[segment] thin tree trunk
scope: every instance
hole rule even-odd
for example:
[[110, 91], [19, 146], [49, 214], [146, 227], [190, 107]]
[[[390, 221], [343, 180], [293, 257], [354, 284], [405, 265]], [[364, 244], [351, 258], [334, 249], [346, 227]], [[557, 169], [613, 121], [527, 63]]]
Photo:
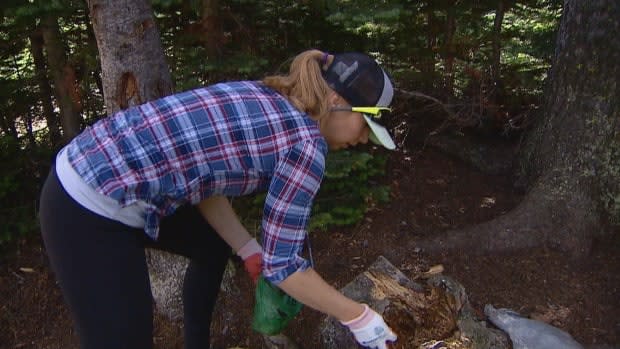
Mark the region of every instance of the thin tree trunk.
[[15, 144], [18, 144], [19, 140], [19, 135], [16, 128], [14, 119], [6, 119], [10, 116], [9, 115], [5, 115], [1, 117], [0, 118], [0, 128], [2, 132], [9, 136], [13, 139]]
[[68, 141], [80, 132], [81, 120], [81, 102], [77, 93], [77, 89], [74, 69], [67, 64], [65, 48], [62, 42], [60, 31], [56, 17], [50, 15], [42, 19], [42, 29], [48, 64], [53, 79], [56, 98], [61, 115], [60, 120], [62, 127], [64, 140]]
[[[434, 8], [432, 2], [428, 2], [426, 6], [425, 6], [427, 22], [426, 31], [426, 53], [425, 57], [421, 57], [422, 61], [414, 62], [424, 74], [423, 83], [424, 84], [423, 89], [428, 91], [434, 89], [434, 83], [433, 83], [436, 74], [435, 69], [434, 48], [437, 42], [437, 27], [436, 29], [437, 22], [434, 13]], [[416, 57], [416, 61], [420, 59]]]
[[444, 89], [450, 101], [454, 96], [454, 70], [455, 48], [454, 37], [456, 30], [456, 14], [454, 8], [455, 4], [453, 0], [449, 5], [447, 12], [447, 15], [445, 33], [446, 37], [445, 42], [444, 58], [445, 72], [445, 78]]
[[33, 128], [33, 116], [31, 112], [27, 112], [24, 117], [25, 121], [26, 131], [26, 136], [28, 140], [29, 144], [32, 149], [35, 149], [37, 146], [36, 137], [35, 139]]
[[220, 20], [219, 9], [219, 0], [202, 0], [202, 17], [201, 21], [203, 33], [206, 40], [206, 46], [208, 54], [213, 57], [219, 57], [222, 53], [221, 47], [224, 39], [224, 35]]
[[494, 21], [492, 41], [492, 47], [491, 70], [491, 76], [493, 83], [497, 86], [501, 78], [501, 30], [504, 17], [505, 13], [505, 5], [503, 0], [499, 0], [496, 11]]
[[502, 24], [504, 21], [504, 1], [501, 0], [497, 2], [497, 8], [495, 11], [495, 18], [493, 21], [493, 54], [491, 60], [491, 76], [493, 79], [493, 81], [499, 81], [500, 75], [501, 51], [502, 45]]
[[30, 34], [31, 51], [33, 58], [40, 95], [43, 112], [47, 125], [50, 139], [51, 146], [53, 147], [60, 144], [60, 130], [58, 118], [54, 112], [51, 96], [52, 96], [52, 90], [47, 76], [46, 69], [45, 59], [43, 51], [43, 39], [42, 32], [38, 29]]

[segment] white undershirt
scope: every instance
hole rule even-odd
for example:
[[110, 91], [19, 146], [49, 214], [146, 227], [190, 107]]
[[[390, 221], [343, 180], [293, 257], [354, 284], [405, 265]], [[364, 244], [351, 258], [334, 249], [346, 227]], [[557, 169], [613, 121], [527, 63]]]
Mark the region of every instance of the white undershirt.
[[105, 217], [125, 224], [132, 227], [140, 228], [144, 228], [145, 224], [145, 215], [147, 203], [143, 201], [138, 201], [130, 205], [123, 207], [115, 200], [98, 192], [84, 181], [71, 165], [68, 159], [66, 148], [64, 148], [57, 154], [56, 165], [56, 172], [63, 187], [70, 196], [83, 207], [95, 213]]

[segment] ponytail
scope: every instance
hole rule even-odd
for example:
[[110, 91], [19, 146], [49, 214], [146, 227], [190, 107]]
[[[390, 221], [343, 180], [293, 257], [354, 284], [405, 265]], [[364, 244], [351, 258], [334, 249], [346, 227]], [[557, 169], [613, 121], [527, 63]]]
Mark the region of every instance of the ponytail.
[[317, 50], [307, 50], [297, 55], [291, 64], [289, 74], [287, 75], [280, 75], [268, 76], [263, 79], [264, 84], [269, 86], [283, 95], [298, 109], [307, 113], [315, 120], [320, 122], [327, 116], [329, 109], [328, 102], [326, 97], [330, 90], [321, 73], [321, 67], [327, 60], [328, 56], [321, 51]]

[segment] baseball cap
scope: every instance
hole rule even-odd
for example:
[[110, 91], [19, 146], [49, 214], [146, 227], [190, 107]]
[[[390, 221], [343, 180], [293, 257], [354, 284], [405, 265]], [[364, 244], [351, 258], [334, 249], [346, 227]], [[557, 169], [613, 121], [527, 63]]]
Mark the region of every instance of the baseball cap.
[[[339, 94], [353, 107], [383, 107], [388, 110], [393, 97], [393, 86], [387, 74], [374, 59], [364, 53], [350, 52], [333, 54], [334, 59], [327, 69], [321, 72], [329, 87]], [[385, 126], [386, 124], [387, 113], [371, 114], [362, 113], [372, 132], [369, 138], [376, 144], [381, 145], [391, 150], [396, 148], [395, 144]]]

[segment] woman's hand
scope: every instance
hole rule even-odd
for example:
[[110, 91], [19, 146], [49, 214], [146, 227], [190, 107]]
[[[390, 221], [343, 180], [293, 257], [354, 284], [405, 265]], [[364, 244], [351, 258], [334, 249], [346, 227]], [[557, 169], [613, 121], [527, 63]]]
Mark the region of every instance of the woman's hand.
[[353, 334], [356, 340], [360, 345], [371, 348], [382, 349], [387, 349], [387, 341], [391, 342], [396, 341], [397, 337], [384, 321], [382, 317], [377, 313], [364, 304], [364, 310], [361, 315], [354, 319], [346, 322], [342, 322], [342, 324], [348, 327]]

